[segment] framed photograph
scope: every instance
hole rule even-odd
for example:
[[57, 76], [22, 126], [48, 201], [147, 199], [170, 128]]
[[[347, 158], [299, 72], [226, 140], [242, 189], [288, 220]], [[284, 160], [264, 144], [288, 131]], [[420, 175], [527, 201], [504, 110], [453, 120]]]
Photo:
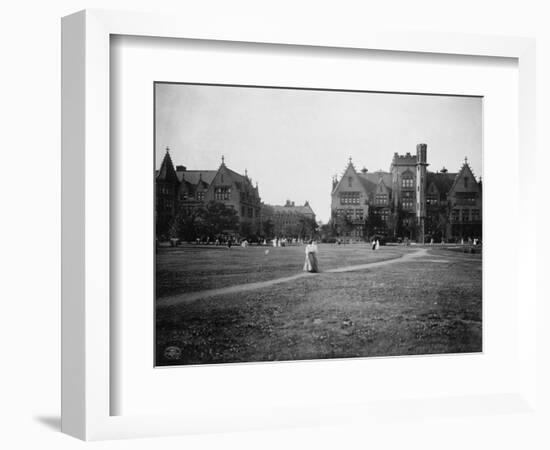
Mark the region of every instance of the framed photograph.
[[[298, 88], [156, 82], [155, 87], [155, 362], [158, 366], [482, 352], [482, 96], [432, 95]], [[345, 154], [357, 154], [366, 161], [361, 167]], [[422, 137], [433, 144], [433, 155], [426, 143], [414, 143]], [[232, 162], [242, 166], [239, 174]], [[340, 165], [339, 174], [330, 174]]]
[[63, 250], [62, 428], [65, 433], [87, 440], [397, 419], [412, 416], [495, 414], [532, 411], [536, 394], [536, 312], [535, 271], [517, 263], [536, 258], [523, 223], [534, 218], [533, 200], [527, 195], [535, 181], [527, 175], [534, 162], [534, 41], [522, 38], [385, 32], [313, 33], [292, 29], [281, 31], [256, 25], [207, 27], [189, 17], [84, 10], [62, 19], [63, 73]]

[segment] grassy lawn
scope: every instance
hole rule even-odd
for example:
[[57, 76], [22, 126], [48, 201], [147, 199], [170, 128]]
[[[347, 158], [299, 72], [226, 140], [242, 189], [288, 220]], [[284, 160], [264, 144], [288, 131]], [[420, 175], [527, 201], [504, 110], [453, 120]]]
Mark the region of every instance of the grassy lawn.
[[[292, 275], [302, 270], [305, 257], [303, 246], [287, 247], [234, 247], [229, 250], [225, 247], [188, 245], [184, 247], [159, 249], [156, 260], [156, 298], [190, 292], [223, 287], [245, 283], [261, 281]], [[345, 245], [321, 244], [319, 248], [319, 262], [321, 270], [343, 266], [396, 258], [408, 250], [395, 247], [382, 247], [377, 251], [372, 251], [368, 245], [364, 244]]]
[[[431, 248], [426, 257], [355, 272], [314, 274], [290, 283], [277, 284], [269, 288], [214, 297], [157, 309], [157, 364], [162, 365], [333, 358], [468, 352], [482, 351], [481, 302], [481, 256]], [[300, 270], [303, 262], [303, 248], [284, 248], [270, 249], [269, 262], [261, 263], [265, 248], [195, 250], [196, 263], [190, 258], [191, 250], [183, 249], [159, 254], [159, 267], [166, 284], [163, 292], [185, 292], [285, 276]], [[323, 269], [397, 257], [416, 248], [386, 247], [376, 252], [369, 251], [367, 245], [327, 246], [321, 248], [320, 264]], [[176, 361], [164, 358], [164, 348], [172, 345], [181, 348], [181, 358]], [[187, 280], [198, 275], [208, 282], [202, 285], [196, 280]], [[169, 286], [171, 275], [177, 281], [176, 286]], [[217, 251], [219, 259], [213, 256]]]

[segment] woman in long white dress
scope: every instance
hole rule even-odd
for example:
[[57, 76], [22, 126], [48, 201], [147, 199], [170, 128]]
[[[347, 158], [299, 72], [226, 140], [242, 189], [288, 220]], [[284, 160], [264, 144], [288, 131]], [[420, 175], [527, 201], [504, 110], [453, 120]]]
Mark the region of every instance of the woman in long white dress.
[[308, 245], [306, 246], [305, 253], [306, 256], [303, 270], [308, 272], [315, 273], [319, 271], [317, 257], [318, 249], [316, 244], [314, 240], [310, 240]]

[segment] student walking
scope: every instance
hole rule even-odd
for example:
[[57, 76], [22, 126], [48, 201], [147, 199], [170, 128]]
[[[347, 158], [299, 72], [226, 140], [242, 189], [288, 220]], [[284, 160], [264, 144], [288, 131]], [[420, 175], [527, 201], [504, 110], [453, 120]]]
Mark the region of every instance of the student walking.
[[318, 266], [318, 262], [317, 257], [318, 249], [316, 244], [314, 240], [310, 240], [308, 245], [306, 246], [305, 253], [305, 261], [303, 270], [308, 272], [315, 273], [319, 271]]

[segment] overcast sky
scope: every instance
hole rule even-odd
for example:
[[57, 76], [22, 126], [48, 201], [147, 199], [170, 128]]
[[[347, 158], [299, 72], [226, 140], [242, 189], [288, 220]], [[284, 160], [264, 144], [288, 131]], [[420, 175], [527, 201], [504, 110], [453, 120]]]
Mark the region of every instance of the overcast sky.
[[223, 154], [227, 166], [240, 173], [247, 170], [254, 183], [258, 180], [260, 196], [266, 204], [283, 204], [287, 198], [301, 205], [308, 199], [319, 221], [327, 222], [330, 216], [330, 196], [332, 175], [342, 175], [350, 156], [357, 170], [365, 166], [369, 171], [388, 170], [394, 153], [415, 153], [416, 143], [428, 144], [428, 169], [434, 171], [445, 167], [452, 172], [458, 171], [466, 156], [476, 176], [482, 176], [482, 102], [481, 98], [335, 91], [324, 91], [169, 84], [156, 84], [156, 164], [158, 169], [168, 145], [175, 166], [181, 164], [190, 169], [214, 170], [218, 168]]

